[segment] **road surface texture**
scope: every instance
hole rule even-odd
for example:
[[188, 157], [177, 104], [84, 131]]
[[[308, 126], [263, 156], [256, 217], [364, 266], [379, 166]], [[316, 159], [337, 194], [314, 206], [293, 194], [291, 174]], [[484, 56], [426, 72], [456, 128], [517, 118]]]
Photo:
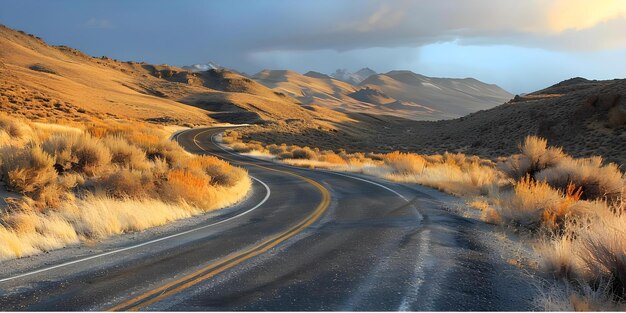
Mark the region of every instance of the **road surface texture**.
[[442, 209], [442, 201], [418, 188], [357, 176], [295, 168], [233, 154], [214, 143], [214, 136], [225, 129], [192, 129], [178, 134], [175, 139], [191, 153], [217, 155], [247, 169], [254, 178], [254, 191], [244, 202], [199, 222], [142, 237], [124, 244], [86, 249], [64, 255], [63, 249], [49, 253], [58, 256], [51, 262], [34, 262], [30, 266], [11, 266], [21, 261], [6, 261], [4, 275], [0, 280], [0, 309], [5, 310], [268, 310], [276, 311], [287, 310], [528, 310], [532, 308], [533, 289], [522, 271], [508, 264], [492, 241], [487, 226]]

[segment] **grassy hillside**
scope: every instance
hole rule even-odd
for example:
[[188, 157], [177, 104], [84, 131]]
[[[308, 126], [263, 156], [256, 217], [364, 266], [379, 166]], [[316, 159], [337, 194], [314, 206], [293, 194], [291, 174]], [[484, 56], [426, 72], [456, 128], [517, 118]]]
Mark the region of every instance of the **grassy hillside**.
[[0, 109], [11, 114], [41, 120], [54, 120], [58, 119], [81, 120], [113, 118], [121, 118], [169, 124], [205, 125], [224, 121], [247, 122], [272, 121], [288, 119], [301, 119], [309, 122], [332, 118], [302, 108], [295, 99], [279, 93], [238, 74], [223, 70], [214, 70], [196, 73], [167, 65], [156, 65], [134, 62], [123, 62], [105, 57], [96, 58], [84, 54], [77, 50], [65, 46], [54, 47], [33, 36], [0, 25]]
[[565, 82], [522, 97], [517, 97], [511, 101], [491, 109], [477, 112], [457, 119], [440, 121], [412, 121], [386, 116], [364, 115], [352, 116], [356, 122], [338, 125], [339, 132], [325, 132], [309, 127], [282, 127], [271, 125], [241, 130], [247, 139], [279, 144], [284, 143], [314, 146], [324, 149], [343, 149], [354, 151], [386, 152], [396, 150], [429, 154], [439, 154], [447, 151], [466, 153], [493, 159], [503, 155], [509, 155], [517, 152], [516, 144], [528, 135], [538, 135], [548, 139], [552, 144], [563, 147], [566, 152], [577, 157], [601, 156], [607, 160], [622, 165], [626, 164], [626, 151], [623, 147], [626, 140], [626, 80], [596, 81]]

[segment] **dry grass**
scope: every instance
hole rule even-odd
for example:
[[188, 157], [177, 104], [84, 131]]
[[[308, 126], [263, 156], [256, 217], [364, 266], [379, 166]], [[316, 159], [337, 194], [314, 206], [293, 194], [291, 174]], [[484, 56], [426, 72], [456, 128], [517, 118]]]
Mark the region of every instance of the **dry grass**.
[[487, 195], [490, 190], [506, 183], [504, 176], [497, 170], [492, 162], [458, 153], [456, 154], [446, 153], [442, 155], [435, 155], [425, 156], [412, 153], [393, 152], [384, 154], [347, 153], [343, 151], [336, 152], [314, 148], [283, 144], [279, 145], [274, 144], [264, 147], [260, 142], [243, 142], [238, 132], [234, 131], [227, 131], [222, 140], [235, 150], [239, 152], [270, 156], [289, 164], [313, 168], [325, 168], [342, 171], [359, 172], [399, 182], [417, 183], [436, 188], [459, 196], [480, 195]]
[[251, 182], [245, 170], [213, 157], [190, 155], [175, 143], [168, 140], [168, 135], [158, 127], [140, 123], [119, 121], [106, 124], [91, 122], [83, 125], [73, 122], [71, 126], [54, 126], [33, 123], [0, 115], [0, 178], [7, 190], [20, 196], [5, 200], [11, 204], [0, 217], [0, 259], [19, 257], [60, 247], [80, 240], [98, 238], [163, 224], [173, 220], [216, 209], [235, 203], [244, 197], [250, 188]]
[[498, 163], [462, 154], [422, 155], [411, 153], [394, 152], [383, 154], [346, 153], [284, 144], [264, 146], [259, 142], [244, 142], [237, 132], [229, 131], [223, 141], [238, 151], [273, 158], [289, 164], [306, 167], [358, 172], [395, 181], [423, 184], [458, 196], [467, 197], [469, 205], [481, 209], [483, 220], [490, 223], [511, 225], [528, 230], [538, 238], [537, 252], [541, 258], [541, 267], [548, 276], [566, 279], [571, 290], [544, 296], [542, 305], [547, 308], [590, 309], [623, 307], [624, 287], [626, 280], [626, 217], [623, 203], [625, 176], [615, 164], [604, 164], [600, 157], [576, 159], [564, 153], [561, 148], [548, 146], [546, 139], [530, 136], [519, 145], [520, 153], [503, 159]]

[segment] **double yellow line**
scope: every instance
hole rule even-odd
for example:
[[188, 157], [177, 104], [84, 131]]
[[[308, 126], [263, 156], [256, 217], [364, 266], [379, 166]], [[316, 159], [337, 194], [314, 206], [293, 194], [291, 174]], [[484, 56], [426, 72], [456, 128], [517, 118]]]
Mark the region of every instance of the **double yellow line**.
[[[327, 209], [331, 201], [330, 193], [327, 189], [317, 182], [308, 178], [286, 171], [274, 169], [246, 162], [248, 164], [276, 172], [282, 173], [299, 178], [317, 188], [320, 192], [322, 196], [322, 200], [313, 212], [294, 226], [258, 244], [237, 253], [222, 260], [215, 262], [181, 278], [144, 293], [121, 303], [109, 309], [108, 311], [136, 311], [184, 290], [216, 275], [236, 265], [262, 253], [274, 247], [305, 229], [316, 221]], [[198, 133], [194, 136], [193, 141], [202, 151], [207, 151], [197, 143], [196, 138], [199, 135], [209, 130]]]

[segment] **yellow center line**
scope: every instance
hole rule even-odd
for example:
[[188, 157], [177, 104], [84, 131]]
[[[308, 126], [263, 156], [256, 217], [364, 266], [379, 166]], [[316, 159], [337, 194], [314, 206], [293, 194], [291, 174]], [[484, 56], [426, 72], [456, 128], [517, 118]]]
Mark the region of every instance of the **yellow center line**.
[[[144, 293], [121, 303], [109, 309], [108, 311], [136, 311], [197, 284], [222, 272], [240, 263], [265, 252], [300, 232], [315, 222], [325, 212], [331, 201], [330, 192], [318, 182], [291, 172], [266, 167], [251, 163], [238, 161], [226, 158], [239, 163], [246, 164], [272, 171], [282, 173], [299, 178], [317, 188], [320, 192], [322, 196], [322, 200], [313, 212], [294, 226], [289, 229], [262, 242], [222, 260], [208, 265], [181, 278]], [[196, 137], [211, 130], [206, 130], [194, 135], [193, 140], [196, 146], [206, 152], [206, 149], [200, 146], [197, 142]]]

